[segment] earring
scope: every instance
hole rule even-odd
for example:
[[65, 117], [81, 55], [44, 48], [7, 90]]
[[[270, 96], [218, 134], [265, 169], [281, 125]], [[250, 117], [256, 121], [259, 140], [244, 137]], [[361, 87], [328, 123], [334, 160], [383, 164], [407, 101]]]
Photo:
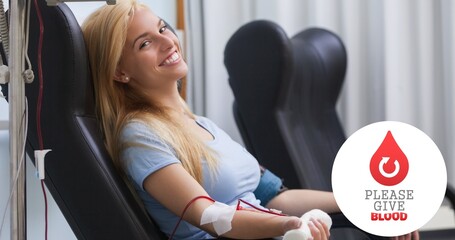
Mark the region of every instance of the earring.
[[125, 81], [129, 81], [129, 77], [125, 77]]

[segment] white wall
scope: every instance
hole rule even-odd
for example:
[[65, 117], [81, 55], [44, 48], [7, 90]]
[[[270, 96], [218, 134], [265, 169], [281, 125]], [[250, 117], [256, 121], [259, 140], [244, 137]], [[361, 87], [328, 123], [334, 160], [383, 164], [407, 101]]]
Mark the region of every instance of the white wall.
[[[176, 1], [162, 0], [138, 0], [148, 5], [155, 13], [164, 19], [173, 26], [175, 26], [176, 20]], [[81, 24], [86, 17], [97, 8], [105, 4], [102, 2], [70, 2], [66, 4], [70, 7], [79, 23]]]
[[206, 87], [205, 91], [206, 97], [206, 116], [210, 118], [233, 138], [238, 142], [242, 142], [240, 135], [235, 123], [232, 112], [232, 105], [234, 98], [228, 82], [227, 72], [223, 64], [224, 48], [229, 38], [241, 25], [253, 19], [249, 14], [250, 6], [250, 1], [238, 0], [231, 0], [229, 1], [204, 1], [204, 13], [205, 47], [205, 64]]
[[[0, 174], [1, 178], [0, 185], [0, 218], [3, 217], [7, 201], [9, 194], [9, 178], [10, 174], [9, 167], [8, 132], [7, 130], [0, 130]], [[4, 229], [2, 235], [0, 235], [0, 239], [4, 240], [9, 239], [9, 222], [6, 218], [6, 223], [3, 228]], [[3, 103], [4, 100], [0, 100], [0, 113], [4, 111], [5, 107]], [[9, 218], [9, 210], [6, 217]]]

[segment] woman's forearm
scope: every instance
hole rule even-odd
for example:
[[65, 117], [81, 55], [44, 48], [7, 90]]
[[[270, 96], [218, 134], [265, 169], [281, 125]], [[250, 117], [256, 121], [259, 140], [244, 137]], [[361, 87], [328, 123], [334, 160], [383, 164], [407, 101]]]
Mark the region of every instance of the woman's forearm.
[[306, 212], [312, 209], [317, 208], [322, 210], [328, 213], [341, 212], [336, 202], [332, 192], [319, 191], [313, 190], [304, 190], [300, 189], [298, 190], [288, 190], [280, 194], [274, 198], [267, 204], [266, 208], [272, 208], [282, 210], [284, 213], [295, 216], [301, 216]]
[[[205, 210], [214, 203], [208, 199], [208, 195], [199, 183], [196, 182], [183, 168], [180, 164], [173, 164], [161, 169], [148, 177], [144, 182], [144, 187], [151, 196], [155, 197], [155, 199], [172, 212], [179, 216], [183, 215], [183, 219], [193, 225], [199, 227], [203, 230], [212, 234], [216, 235], [212, 224], [201, 225], [201, 218]], [[222, 235], [224, 237], [242, 239], [253, 239], [274, 237], [283, 235], [288, 230], [300, 227], [300, 219], [296, 217], [281, 216], [250, 210], [240, 210], [235, 212], [232, 222], [232, 229], [228, 232]], [[207, 196], [207, 198], [197, 199], [201, 196]]]
[[[276, 237], [284, 235], [286, 231], [300, 227], [301, 222], [299, 218], [291, 216], [279, 216], [260, 212], [245, 210], [241, 210], [236, 212], [232, 221], [232, 229], [221, 236], [224, 237], [238, 239], [258, 239]], [[213, 235], [215, 232], [211, 223], [206, 225], [200, 227]]]

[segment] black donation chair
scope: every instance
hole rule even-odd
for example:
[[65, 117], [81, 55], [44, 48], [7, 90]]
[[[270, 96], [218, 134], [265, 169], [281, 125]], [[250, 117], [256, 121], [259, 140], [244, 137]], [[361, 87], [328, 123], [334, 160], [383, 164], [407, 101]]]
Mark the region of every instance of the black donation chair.
[[325, 30], [316, 28], [305, 30], [290, 39], [279, 25], [266, 21], [255, 21], [240, 28], [230, 39], [225, 50], [225, 63], [229, 76], [229, 82], [235, 96], [234, 115], [247, 149], [259, 159], [261, 163], [281, 176], [285, 177], [285, 184], [293, 188], [300, 187], [324, 190], [331, 190], [330, 176], [333, 159], [344, 141], [345, 137], [336, 113], [335, 106], [345, 75], [347, 62], [347, 55], [342, 41], [334, 34]]
[[[339, 149], [346, 139], [335, 108], [347, 67], [347, 55], [346, 50], [340, 38], [332, 32], [318, 28], [307, 29], [289, 38], [281, 27], [271, 21], [253, 21], [243, 26], [235, 32], [226, 45], [224, 61], [229, 75], [229, 82], [235, 98], [233, 106], [234, 116], [246, 147], [263, 165], [285, 179], [285, 184], [292, 188], [305, 188], [332, 191], [331, 176], [333, 162]], [[422, 232], [422, 237], [429, 239], [449, 239], [455, 235], [454, 230], [442, 231]], [[446, 195], [454, 207], [455, 201], [454, 192], [448, 186]], [[334, 216], [334, 226], [349, 226], [349, 224], [339, 224], [343, 219], [343, 215]], [[334, 239], [364, 239], [356, 233], [356, 236], [345, 235]]]
[[[94, 111], [94, 96], [88, 60], [81, 30], [79, 25], [69, 8], [64, 4], [60, 4], [56, 7], [47, 7], [44, 0], [40, 0], [39, 4], [44, 22], [44, 36], [42, 53], [43, 75], [43, 95], [41, 115], [41, 126], [44, 148], [53, 149], [46, 156], [46, 176], [45, 183], [69, 224], [78, 239], [165, 239], [163, 235], [145, 212], [114, 167], [104, 145], [102, 135]], [[26, 85], [26, 94], [29, 106], [29, 131], [27, 137], [27, 152], [32, 158], [34, 150], [39, 149], [36, 117], [39, 82], [37, 78], [33, 83]], [[33, 69], [37, 69], [37, 53], [39, 26], [36, 11], [32, 6], [30, 25], [30, 41], [29, 54], [32, 61]]]
[[[228, 41], [225, 51], [225, 63], [229, 76], [229, 82], [235, 97], [233, 108], [235, 119], [247, 149], [266, 167], [285, 179], [285, 185], [294, 188], [305, 188], [325, 190], [331, 190], [330, 180], [332, 161], [345, 138], [334, 108], [345, 75], [347, 59], [344, 45], [336, 35], [321, 29], [312, 29], [305, 31], [290, 39], [281, 27], [270, 21], [254, 21], [241, 27]], [[366, 235], [355, 229], [336, 229], [344, 227], [356, 228], [341, 214], [332, 215], [334, 222], [333, 228], [337, 230], [332, 233], [334, 239], [364, 239]], [[302, 119], [305, 115], [314, 114], [318, 114], [313, 118]], [[314, 97], [315, 101], [307, 102], [309, 96]], [[373, 239], [381, 239], [380, 237], [369, 236]], [[309, 78], [313, 81], [304, 81]]]

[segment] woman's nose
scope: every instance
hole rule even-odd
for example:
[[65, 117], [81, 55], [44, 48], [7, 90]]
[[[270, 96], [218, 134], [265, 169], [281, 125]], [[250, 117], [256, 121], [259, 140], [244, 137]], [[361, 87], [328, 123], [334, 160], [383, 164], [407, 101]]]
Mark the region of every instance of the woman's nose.
[[162, 35], [161, 34], [160, 43], [160, 47], [162, 51], [164, 51], [168, 50], [174, 46], [174, 38], [172, 36]]

